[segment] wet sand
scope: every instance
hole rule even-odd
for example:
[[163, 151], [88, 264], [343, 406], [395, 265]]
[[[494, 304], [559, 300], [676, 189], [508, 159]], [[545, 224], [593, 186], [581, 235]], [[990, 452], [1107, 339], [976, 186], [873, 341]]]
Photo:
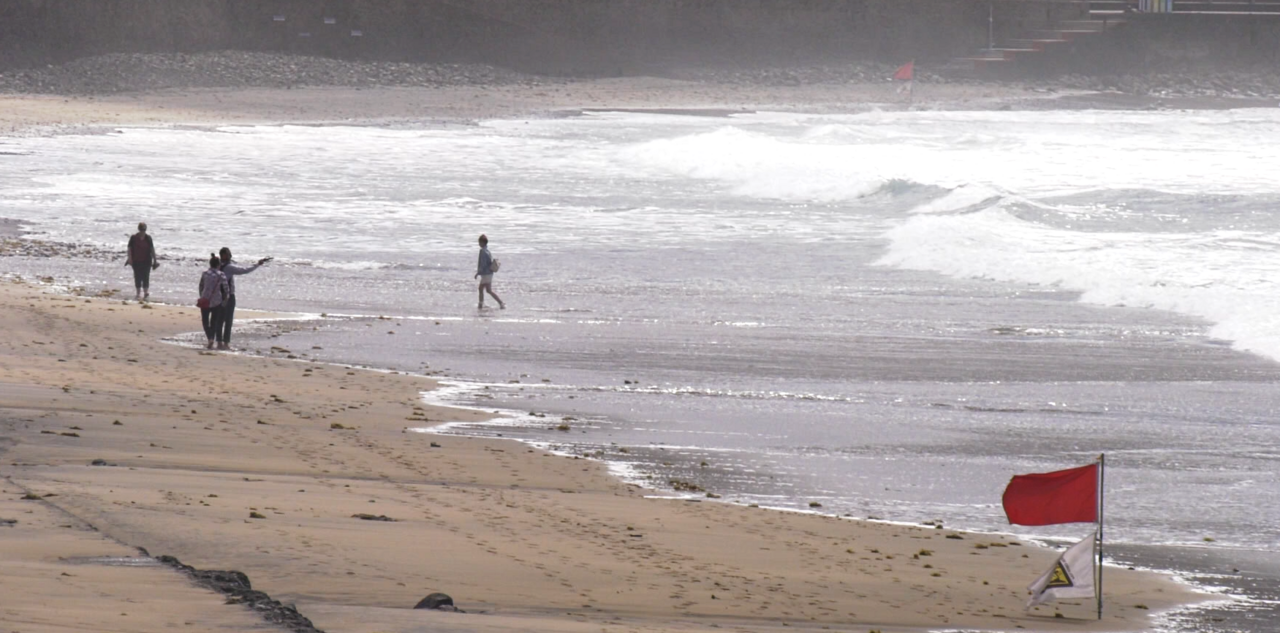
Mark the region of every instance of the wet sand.
[[[324, 631], [411, 631], [427, 623], [440, 630], [507, 631], [777, 629], [962, 627], [970, 629], [1143, 630], [1150, 614], [1197, 598], [1181, 586], [1153, 574], [1107, 570], [1107, 618], [1096, 622], [1091, 601], [1074, 601], [1025, 613], [1025, 585], [1048, 566], [1053, 552], [986, 535], [868, 523], [718, 503], [647, 498], [647, 491], [617, 482], [596, 462], [542, 453], [513, 442], [405, 433], [407, 427], [482, 415], [419, 405], [419, 393], [434, 383], [422, 377], [343, 368], [314, 362], [211, 353], [161, 342], [161, 338], [194, 329], [199, 317], [193, 309], [51, 294], [24, 282], [0, 287], [0, 317], [8, 330], [0, 345], [0, 438], [4, 459], [0, 518], [17, 520], [0, 550], [7, 573], [0, 583], [6, 598], [0, 621], [25, 631], [76, 628], [93, 614], [129, 613], [131, 630], [162, 630], [180, 620], [186, 630], [246, 630], [247, 608], [228, 605], [169, 568], [73, 564], [74, 557], [172, 555], [197, 568], [242, 570], [259, 590], [296, 607]], [[409, 608], [436, 590], [449, 593], [466, 613], [426, 613]]]

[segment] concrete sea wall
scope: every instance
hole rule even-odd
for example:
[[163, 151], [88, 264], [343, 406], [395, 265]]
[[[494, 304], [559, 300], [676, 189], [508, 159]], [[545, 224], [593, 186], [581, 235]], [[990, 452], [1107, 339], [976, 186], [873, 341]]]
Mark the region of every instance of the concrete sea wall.
[[[188, 52], [226, 48], [301, 52], [346, 58], [425, 61], [482, 61], [529, 70], [557, 72], [637, 72], [674, 64], [749, 64], [821, 59], [945, 60], [983, 47], [988, 37], [988, 2], [976, 0], [3, 0], [0, 4], [0, 68], [49, 63], [108, 52]], [[1042, 13], [1046, 4], [996, 0], [998, 13]]]
[[[938, 63], [973, 53], [987, 45], [989, 36], [1006, 37], [1048, 18], [1071, 18], [1081, 13], [1080, 1], [1022, 0], [0, 0], [0, 70], [52, 63], [109, 52], [191, 52], [220, 49], [284, 51], [353, 59], [486, 62], [531, 71], [571, 74], [624, 74], [656, 71], [676, 65], [744, 65], [849, 59]], [[1175, 15], [1162, 25], [1150, 20], [1109, 34], [1106, 47], [1078, 51], [1075, 71], [1107, 71], [1106, 55], [1123, 55], [1123, 63], [1157, 63], [1180, 58], [1205, 61], [1273, 59], [1280, 34], [1274, 27], [1246, 29], [1251, 18], [1237, 19], [1236, 26], [1223, 26], [1225, 20], [1189, 21]]]

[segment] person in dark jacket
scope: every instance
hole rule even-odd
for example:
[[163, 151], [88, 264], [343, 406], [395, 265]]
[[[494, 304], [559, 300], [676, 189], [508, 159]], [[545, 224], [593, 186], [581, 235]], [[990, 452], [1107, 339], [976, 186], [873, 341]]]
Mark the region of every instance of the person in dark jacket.
[[149, 273], [159, 267], [152, 237], [147, 234], [147, 224], [139, 223], [137, 233], [131, 236], [128, 245], [128, 251], [125, 265], [133, 268], [135, 287], [135, 300], [144, 300], [149, 298]]
[[261, 266], [272, 260], [272, 257], [266, 257], [259, 260], [256, 264], [246, 267], [237, 265], [232, 262], [232, 254], [229, 248], [223, 246], [219, 252], [221, 264], [221, 270], [227, 279], [229, 288], [229, 298], [223, 303], [222, 328], [222, 335], [219, 339], [218, 349], [229, 350], [231, 334], [236, 303], [236, 295], [235, 276], [252, 273]]
[[215, 349], [215, 339], [222, 348], [222, 322], [224, 315], [223, 305], [230, 293], [226, 276], [221, 271], [221, 262], [219, 256], [211, 254], [209, 268], [202, 274], [199, 285], [200, 299], [197, 305], [201, 310], [202, 323], [207, 339], [206, 349]]

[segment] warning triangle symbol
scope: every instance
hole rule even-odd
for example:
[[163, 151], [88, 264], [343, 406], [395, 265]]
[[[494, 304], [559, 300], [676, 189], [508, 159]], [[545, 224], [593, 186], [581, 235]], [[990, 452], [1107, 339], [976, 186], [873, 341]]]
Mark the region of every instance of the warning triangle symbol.
[[1060, 560], [1054, 568], [1046, 588], [1067, 587], [1073, 587], [1074, 583], [1069, 572]]

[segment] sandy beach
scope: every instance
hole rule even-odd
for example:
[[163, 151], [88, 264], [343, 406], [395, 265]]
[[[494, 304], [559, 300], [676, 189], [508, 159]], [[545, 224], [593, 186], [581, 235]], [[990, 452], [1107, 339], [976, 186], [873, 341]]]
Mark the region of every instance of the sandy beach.
[[[289, 123], [465, 123], [485, 119], [524, 116], [562, 116], [590, 109], [635, 109], [733, 112], [760, 109], [824, 112], [862, 111], [872, 107], [907, 108], [907, 99], [893, 82], [788, 86], [766, 86], [646, 77], [581, 80], [549, 80], [544, 85], [523, 85], [359, 88], [335, 87], [214, 89], [196, 88], [92, 96], [0, 95], [0, 134], [14, 135], [124, 125], [213, 125]], [[914, 104], [926, 108], [994, 108], [1045, 104], [1085, 93], [992, 84], [942, 84], [917, 87]]]
[[[419, 394], [435, 384], [425, 377], [353, 369], [307, 361], [207, 352], [163, 340], [199, 328], [196, 309], [56, 293], [24, 280], [8, 280], [0, 288], [0, 444], [3, 497], [0, 501], [0, 555], [7, 573], [0, 577], [0, 621], [13, 630], [243, 631], [276, 629], [249, 610], [142, 555], [170, 555], [200, 570], [240, 570], [262, 591], [329, 631], [472, 631], [929, 630], [1137, 631], [1147, 629], [1149, 615], [1202, 599], [1182, 585], [1156, 574], [1107, 569], [1105, 617], [1099, 622], [1088, 599], [1025, 611], [1026, 585], [1049, 566], [1055, 552], [990, 535], [856, 521], [698, 500], [652, 498], [653, 492], [619, 482], [593, 461], [542, 453], [519, 443], [406, 432], [431, 423], [473, 419], [483, 413], [423, 406]], [[847, 108], [894, 99], [892, 85], [753, 89], [644, 78], [533, 87], [193, 90], [98, 97], [0, 96], [0, 134], [27, 134], [121, 125], [197, 125], [297, 122], [467, 121], [504, 116], [544, 116], [590, 108]], [[986, 108], [1036, 96], [1019, 90], [939, 86], [936, 100]], [[465, 614], [410, 609], [431, 592], [447, 592]]]

